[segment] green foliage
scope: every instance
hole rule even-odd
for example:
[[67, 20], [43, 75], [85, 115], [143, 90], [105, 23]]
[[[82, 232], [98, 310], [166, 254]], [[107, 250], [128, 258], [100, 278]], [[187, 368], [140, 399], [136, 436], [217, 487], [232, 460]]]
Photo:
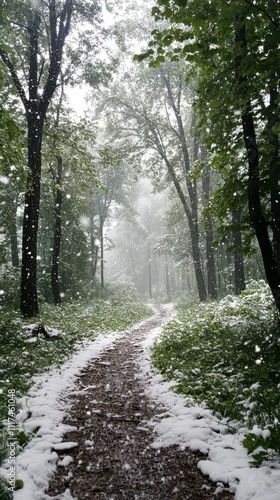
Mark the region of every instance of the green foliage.
[[199, 402], [203, 402], [216, 412], [231, 420], [237, 420], [248, 428], [248, 435], [243, 443], [250, 453], [256, 453], [256, 460], [260, 460], [274, 451], [280, 454], [280, 396], [279, 392], [280, 382], [280, 350], [279, 327], [269, 289], [263, 282], [252, 282], [247, 290], [242, 293], [240, 297], [228, 296], [219, 302], [190, 307], [181, 305], [179, 317], [167, 325], [162, 336], [153, 348], [153, 362], [167, 378], [176, 381], [175, 389]]
[[9, 491], [9, 485], [4, 478], [0, 476], [0, 496], [1, 500], [13, 500], [13, 495], [12, 491]]
[[[134, 57], [138, 60], [148, 59], [151, 66], [161, 66], [162, 62], [168, 59], [172, 61], [182, 59], [187, 62], [186, 80], [192, 79], [195, 88], [193, 106], [197, 115], [196, 132], [203, 140], [208, 152], [208, 166], [221, 174], [221, 186], [210, 200], [210, 206], [204, 211], [214, 215], [218, 221], [221, 241], [229, 240], [230, 226], [229, 215], [237, 210], [243, 213], [242, 226], [244, 249], [247, 254], [251, 253], [253, 228], [249, 223], [247, 194], [252, 193], [252, 184], [248, 168], [247, 137], [242, 120], [242, 115], [246, 109], [250, 111], [255, 127], [259, 157], [257, 178], [261, 209], [263, 215], [269, 226], [271, 219], [276, 221], [272, 229], [275, 241], [279, 232], [278, 223], [279, 217], [274, 214], [270, 198], [278, 197], [275, 205], [279, 204], [278, 191], [279, 173], [274, 163], [278, 161], [274, 149], [278, 141], [279, 125], [279, 75], [275, 70], [279, 56], [279, 25], [280, 3], [261, 0], [254, 2], [239, 0], [234, 2], [197, 0], [186, 2], [182, 0], [158, 0], [151, 11], [158, 27], [152, 31], [152, 38], [145, 53]], [[246, 35], [243, 43], [238, 42], [238, 34], [243, 28]], [[254, 213], [251, 209], [251, 220]]]
[[16, 491], [23, 488], [24, 484], [24, 482], [22, 480], [18, 479], [16, 479], [15, 484], [15, 489]]
[[3, 274], [0, 277], [0, 288], [2, 291], [2, 295], [0, 295], [0, 306], [4, 306], [6, 308], [17, 308], [19, 304], [19, 294], [20, 288], [19, 290], [20, 282], [19, 283], [20, 275], [20, 268], [12, 268], [7, 266], [3, 272], [3, 265], [2, 270]]

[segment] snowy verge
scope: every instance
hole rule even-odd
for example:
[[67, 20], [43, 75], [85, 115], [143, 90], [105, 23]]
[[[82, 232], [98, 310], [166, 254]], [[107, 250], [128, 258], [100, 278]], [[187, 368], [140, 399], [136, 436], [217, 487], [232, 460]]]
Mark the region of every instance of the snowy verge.
[[[151, 360], [151, 348], [154, 342], [162, 332], [162, 328], [158, 327], [152, 330], [142, 343], [144, 351], [139, 358], [140, 373], [139, 377], [146, 386], [145, 393], [154, 401], [164, 407], [164, 411], [157, 417], [161, 417], [160, 422], [151, 420], [147, 425], [154, 428], [155, 439], [152, 445], [155, 448], [167, 447], [173, 445], [177, 445], [184, 449], [188, 448], [193, 451], [198, 451], [208, 455], [208, 459], [198, 462], [199, 469], [213, 481], [229, 485], [230, 491], [235, 492], [235, 500], [280, 500], [280, 468], [274, 464], [274, 468], [265, 466], [255, 469], [252, 465], [251, 460], [242, 444], [247, 429], [237, 427], [236, 423], [229, 422], [225, 419], [219, 419], [207, 409], [191, 400], [176, 394], [171, 389], [177, 382], [166, 382], [158, 371], [153, 366]], [[236, 429], [236, 433], [229, 433], [230, 424]], [[220, 488], [215, 491], [219, 492]]]
[[[156, 308], [152, 308], [156, 314], [140, 322], [125, 331], [100, 335], [95, 340], [90, 342], [59, 368], [52, 369], [43, 375], [33, 377], [34, 384], [26, 396], [17, 401], [22, 409], [17, 416], [18, 428], [23, 427], [25, 433], [33, 432], [39, 428], [35, 435], [16, 459], [16, 479], [22, 480], [24, 484], [23, 488], [14, 492], [14, 500], [73, 500], [69, 490], [55, 497], [51, 497], [43, 492], [48, 489], [49, 480], [54, 473], [58, 464], [58, 455], [55, 450], [58, 450], [67, 431], [76, 428], [63, 424], [63, 419], [71, 407], [66, 397], [74, 390], [76, 381], [81, 371], [87, 363], [101, 357], [107, 350], [112, 349], [116, 341], [126, 334], [144, 325], [149, 321], [157, 316]], [[8, 460], [0, 466], [0, 475], [9, 479], [10, 466]], [[64, 449], [68, 445], [63, 445]]]

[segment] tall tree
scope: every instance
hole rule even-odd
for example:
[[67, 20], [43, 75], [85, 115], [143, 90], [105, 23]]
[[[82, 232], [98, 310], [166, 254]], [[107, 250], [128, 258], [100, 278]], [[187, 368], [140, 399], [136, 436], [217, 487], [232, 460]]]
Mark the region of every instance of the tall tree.
[[[75, 208], [82, 210], [78, 215], [82, 221], [86, 220], [85, 213], [87, 195], [91, 196], [93, 190], [100, 186], [95, 167], [96, 159], [94, 155], [95, 135], [95, 129], [92, 125], [90, 118], [77, 118], [71, 121], [71, 110], [67, 105], [64, 92], [64, 86], [62, 83], [59, 94], [50, 107], [44, 133], [43, 164], [44, 175], [43, 182], [43, 201], [47, 208], [43, 208], [43, 217], [49, 217], [51, 222], [42, 221], [53, 228], [52, 242], [48, 246], [52, 248], [51, 265], [51, 284], [54, 301], [56, 305], [61, 303], [61, 277], [60, 267], [61, 261], [62, 235], [65, 234], [63, 226], [68, 213], [63, 210], [66, 196], [71, 196], [71, 188], [69, 184], [69, 178], [75, 186], [75, 199], [78, 195], [83, 201]], [[69, 188], [70, 193], [66, 194]]]
[[[16, 9], [11, 22], [14, 34], [21, 35], [26, 59], [24, 73], [27, 77], [27, 90], [21, 78], [20, 70], [17, 66], [14, 55], [8, 51], [8, 44], [6, 40], [0, 45], [0, 55], [2, 60], [9, 72], [25, 110], [28, 133], [28, 176], [25, 197], [25, 205], [23, 223], [22, 263], [21, 298], [21, 311], [23, 315], [31, 317], [39, 312], [37, 292], [37, 240], [40, 202], [41, 172], [41, 158], [43, 127], [49, 105], [55, 91], [62, 62], [64, 43], [69, 32], [73, 8], [73, 0], [66, 0], [61, 4], [55, 0], [51, 0], [47, 3], [35, 2], [26, 2], [21, 7], [16, 1], [15, 5]], [[43, 55], [42, 36], [49, 36], [49, 62], [48, 67]]]
[[[191, 152], [193, 139], [188, 132], [187, 121], [191, 121], [187, 111], [187, 104], [186, 94], [188, 90], [184, 84], [184, 74], [177, 64], [167, 64], [157, 71], [142, 68], [134, 73], [132, 83], [132, 75], [126, 75], [127, 83], [123, 77], [124, 87], [113, 88], [109, 97], [106, 102], [107, 107], [114, 106], [116, 123], [115, 127], [119, 140], [125, 141], [124, 149], [128, 150], [128, 138], [130, 138], [130, 148], [143, 158], [147, 154], [147, 170], [157, 183], [159, 179], [158, 186], [162, 183], [162, 179], [173, 184], [184, 210], [187, 224], [190, 230], [190, 235], [194, 267], [199, 297], [201, 301], [206, 300], [207, 296], [203, 272], [199, 242], [198, 209], [198, 196], [196, 179], [191, 176], [192, 158]], [[119, 124], [120, 116], [124, 126]]]
[[[98, 4], [95, 0], [90, 6], [87, 2], [80, 2], [76, 0], [48, 0], [44, 2], [40, 0], [11, 1], [4, 23], [4, 36], [0, 44], [0, 58], [7, 69], [23, 105], [26, 117], [28, 136], [28, 176], [25, 195], [25, 204], [23, 226], [21, 297], [21, 310], [22, 314], [29, 317], [38, 313], [37, 280], [37, 241], [40, 201], [42, 157], [42, 142], [44, 125], [49, 105], [59, 83], [59, 77], [64, 59], [66, 40], [69, 35], [73, 16], [78, 20], [82, 10], [85, 17], [96, 17], [99, 13]], [[67, 54], [77, 61], [78, 57], [73, 54], [73, 50], [68, 50]], [[80, 30], [81, 36], [85, 34]]]

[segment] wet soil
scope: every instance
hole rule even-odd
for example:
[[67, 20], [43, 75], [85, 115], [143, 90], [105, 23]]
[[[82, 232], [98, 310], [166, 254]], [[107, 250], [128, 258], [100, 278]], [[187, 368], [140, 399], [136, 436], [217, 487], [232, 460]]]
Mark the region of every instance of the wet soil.
[[197, 462], [208, 457], [173, 446], [159, 450], [151, 448], [154, 437], [152, 427], [146, 424], [152, 419], [157, 420], [164, 409], [149, 399], [144, 392], [143, 381], [137, 377], [138, 371], [137, 359], [142, 351], [141, 342], [150, 330], [162, 324], [166, 315], [164, 308], [159, 308], [158, 314], [138, 329], [123, 336], [110, 349], [105, 351], [102, 358], [92, 360], [85, 367], [78, 380], [76, 389], [70, 398], [71, 409], [64, 423], [76, 426], [77, 430], [70, 432], [64, 436], [64, 441], [77, 442], [78, 446], [68, 450], [57, 451], [62, 462], [67, 464], [70, 456], [73, 460], [68, 466], [58, 466], [57, 471], [49, 486], [48, 495], [55, 497], [68, 489], [76, 500], [99, 499], [118, 500], [122, 499], [133, 500], [173, 500], [233, 499], [234, 495], [227, 490], [217, 493], [217, 485], [211, 482], [197, 469]]

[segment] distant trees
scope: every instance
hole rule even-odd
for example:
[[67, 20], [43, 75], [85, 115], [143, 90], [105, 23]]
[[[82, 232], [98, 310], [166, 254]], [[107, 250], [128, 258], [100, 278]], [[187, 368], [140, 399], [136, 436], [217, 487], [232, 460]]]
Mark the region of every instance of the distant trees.
[[[177, 64], [166, 64], [156, 71], [142, 68], [127, 77], [122, 87], [118, 84], [105, 99], [107, 109], [114, 109], [114, 117], [122, 116], [123, 126], [118, 125], [115, 129], [115, 139], [125, 141], [130, 140], [130, 146], [135, 152], [140, 151], [145, 155], [151, 176], [158, 185], [166, 186], [168, 182], [172, 183], [184, 210], [191, 240], [191, 249], [198, 291], [200, 300], [204, 301], [207, 297], [200, 247], [200, 237], [198, 221], [199, 211], [197, 180], [192, 174], [193, 165], [201, 155], [201, 143], [196, 144], [191, 132], [192, 113], [189, 108], [187, 94], [192, 91], [184, 85], [184, 73]], [[114, 118], [107, 116], [111, 123], [114, 124]]]
[[127, 193], [129, 203], [118, 211], [108, 234], [114, 243], [112, 250], [107, 255], [107, 271], [109, 280], [127, 287], [150, 300], [158, 301], [169, 300], [175, 296], [180, 286], [179, 275], [176, 271], [171, 247], [165, 244], [166, 228], [164, 222], [164, 216], [168, 203], [168, 197], [166, 193], [154, 193], [151, 182], [146, 178], [130, 185], [130, 189]]

